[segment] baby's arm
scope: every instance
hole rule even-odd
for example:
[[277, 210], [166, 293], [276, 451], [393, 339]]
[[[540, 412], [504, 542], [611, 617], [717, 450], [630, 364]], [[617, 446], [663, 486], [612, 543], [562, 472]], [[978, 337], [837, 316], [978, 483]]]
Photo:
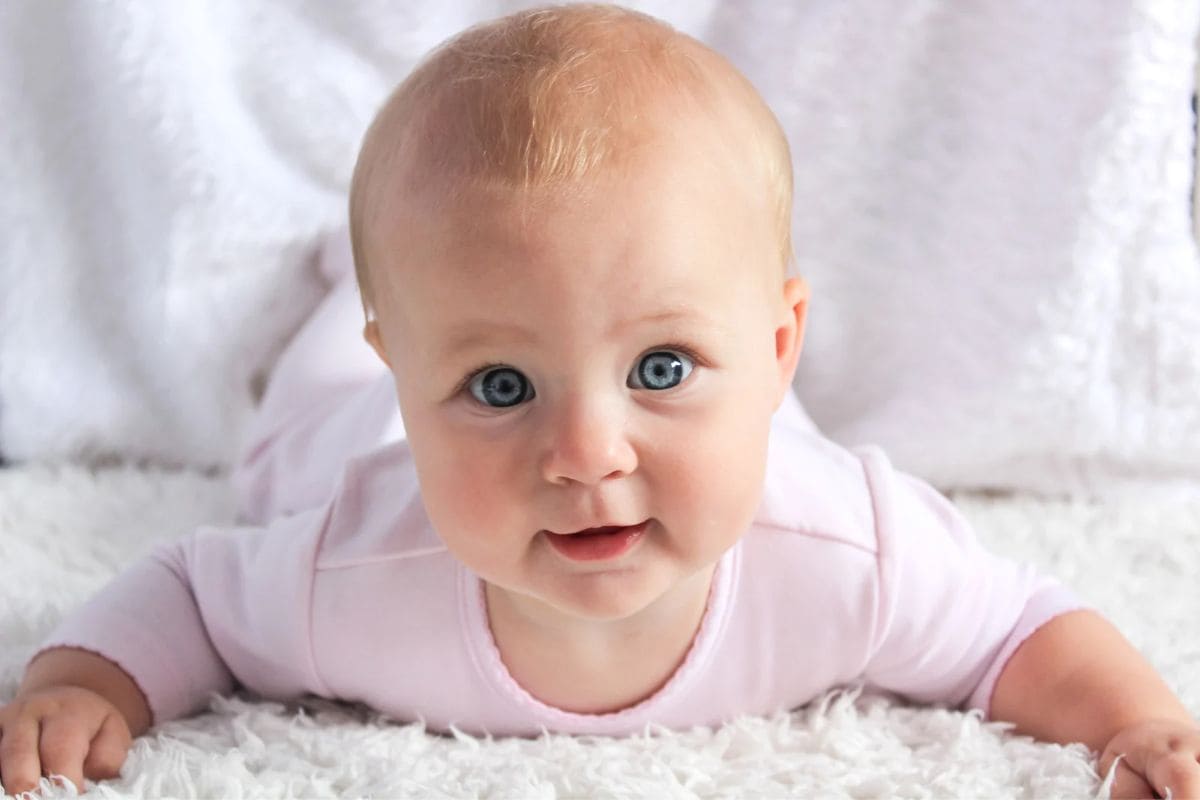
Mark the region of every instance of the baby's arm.
[[138, 735], [152, 724], [199, 711], [213, 693], [226, 693], [237, 683], [269, 697], [293, 697], [323, 688], [312, 670], [307, 623], [315, 557], [329, 509], [320, 508], [275, 521], [269, 528], [203, 529], [187, 539], [165, 546], [126, 571], [85, 606], [66, 619], [31, 663], [17, 698], [0, 711], [0, 779], [9, 793], [28, 788], [40, 773], [61, 773], [82, 787], [80, 777], [109, 777], [121, 766], [131, 735]]
[[17, 697], [0, 712], [0, 778], [8, 794], [32, 787], [41, 775], [62, 774], [83, 790], [82, 777], [110, 777], [122, 766], [132, 733], [144, 731], [155, 717], [165, 719], [185, 713], [211, 691], [227, 690], [231, 682], [219, 656], [208, 642], [187, 567], [188, 542], [177, 542], [162, 548], [131, 566], [88, 602], [65, 619], [29, 664]]
[[[1119, 753], [1124, 753], [1113, 789], [1115, 797], [1151, 796], [1150, 788], [1138, 775], [1147, 776], [1156, 787], [1171, 785], [1174, 797], [1200, 797], [1196, 758], [1200, 753], [1200, 731], [1156, 673], [1111, 625], [1054, 581], [1028, 566], [1000, 558], [982, 549], [965, 518], [945, 498], [923, 482], [892, 470], [883, 455], [872, 450], [863, 452], [875, 513], [878, 548], [879, 601], [864, 676], [869, 683], [917, 701], [962, 705], [987, 711], [989, 716], [1017, 723], [1018, 730], [1045, 740], [1085, 743], [1102, 753], [1101, 766], [1107, 768]], [[1176, 770], [1194, 777], [1177, 780], [1172, 775]]]
[[0, 709], [0, 780], [6, 793], [15, 794], [33, 790], [42, 774], [64, 775], [82, 790], [84, 777], [93, 780], [115, 777], [123, 764], [133, 737], [148, 729], [151, 717], [147, 701], [131, 677], [116, 665], [99, 655], [72, 648], [55, 648], [42, 652], [29, 666], [17, 695], [10, 704]]
[[1200, 728], [1153, 668], [1112, 625], [1093, 612], [1077, 611], [1061, 615], [1042, 626], [1022, 643], [1000, 674], [993, 693], [990, 716], [1016, 723], [1018, 732], [1053, 742], [1083, 742], [1101, 754], [1100, 769], [1105, 774], [1118, 755], [1123, 755], [1113, 787], [1113, 797], [1150, 797], [1154, 789], [1163, 797], [1168, 786], [1174, 798], [1200, 798]]

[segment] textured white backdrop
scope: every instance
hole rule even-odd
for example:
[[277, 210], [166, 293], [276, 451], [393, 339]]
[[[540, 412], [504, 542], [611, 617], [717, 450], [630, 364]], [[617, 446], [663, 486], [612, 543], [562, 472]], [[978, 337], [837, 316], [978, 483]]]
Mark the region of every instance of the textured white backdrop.
[[[1194, 49], [1200, 5], [1190, 0], [1043, 3], [1039, 0], [810, 0], [801, 4], [766, 0], [650, 1], [634, 3], [715, 45], [755, 81], [783, 121], [793, 143], [798, 189], [794, 225], [800, 265], [817, 292], [798, 387], [809, 412], [834, 439], [882, 444], [900, 466], [947, 486], [1016, 486], [1050, 491], [1095, 491], [1122, 477], [1200, 480], [1200, 273], [1188, 215]], [[310, 258], [322, 233], [343, 224], [344, 196], [358, 139], [381, 97], [427, 48], [465, 25], [531, 3], [350, 0], [47, 3], [19, 0], [0, 4], [0, 420], [0, 452], [12, 459], [114, 455], [193, 464], [226, 463], [245, 424], [263, 371], [325, 288]]]

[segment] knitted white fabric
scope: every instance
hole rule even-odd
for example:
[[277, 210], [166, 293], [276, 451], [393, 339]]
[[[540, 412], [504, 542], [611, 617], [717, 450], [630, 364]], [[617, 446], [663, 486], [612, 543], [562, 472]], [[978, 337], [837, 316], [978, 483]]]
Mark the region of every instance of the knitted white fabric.
[[[1180, 478], [1200, 471], [1200, 270], [1188, 224], [1193, 46], [1200, 6], [1187, 0], [1045, 3], [1038, 0], [811, 0], [715, 0], [701, 4], [648, 0], [636, 5], [715, 45], [756, 82], [789, 131], [796, 168], [795, 234], [800, 266], [815, 286], [811, 325], [797, 386], [811, 415], [837, 441], [881, 443], [899, 465], [942, 484], [1091, 491], [1125, 475]], [[228, 463], [274, 354], [325, 288], [310, 260], [322, 233], [345, 223], [344, 195], [360, 135], [384, 94], [430, 46], [471, 23], [533, 3], [510, 0], [432, 2], [216, 0], [197, 4], [111, 0], [100, 4], [0, 3], [0, 404], [0, 452], [11, 459], [113, 455], [194, 464]]]

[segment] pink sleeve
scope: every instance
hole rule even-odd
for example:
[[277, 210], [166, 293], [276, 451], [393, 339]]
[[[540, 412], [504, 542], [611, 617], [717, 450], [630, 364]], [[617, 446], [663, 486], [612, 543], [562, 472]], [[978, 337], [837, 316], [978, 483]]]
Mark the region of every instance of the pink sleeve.
[[971, 707], [988, 712], [993, 687], [1006, 662], [1022, 641], [1044, 623], [1064, 612], [1086, 607], [1056, 580], [1039, 574], [1032, 566], [1000, 558], [981, 547], [968, 523], [950, 502], [926, 483], [895, 471], [879, 451], [866, 450], [863, 459], [873, 500], [878, 541], [879, 601], [865, 677], [871, 684], [919, 702]]
[[155, 723], [179, 717], [204, 708], [211, 693], [228, 693], [237, 683], [267, 697], [293, 697], [309, 692], [327, 693], [314, 669], [310, 645], [309, 614], [315, 555], [328, 514], [326, 507], [275, 521], [269, 528], [201, 529], [189, 538], [165, 546], [130, 568], [56, 629], [41, 649], [67, 645], [93, 651], [116, 663], [132, 676], [148, 699]]
[[[239, 511], [239, 522], [258, 525], [282, 516], [319, 506], [330, 497], [345, 462], [405, 435], [391, 373], [362, 337], [363, 313], [353, 268], [351, 264], [337, 264], [328, 273], [342, 276], [285, 349], [275, 365], [261, 403], [254, 414], [231, 476]], [[336, 241], [326, 247], [322, 264], [327, 267], [349, 252], [349, 243]]]

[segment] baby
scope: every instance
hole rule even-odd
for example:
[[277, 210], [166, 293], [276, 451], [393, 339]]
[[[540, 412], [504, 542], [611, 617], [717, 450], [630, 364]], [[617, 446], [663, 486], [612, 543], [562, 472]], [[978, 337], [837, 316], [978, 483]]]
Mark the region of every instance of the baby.
[[292, 348], [274, 375], [264, 410], [291, 403], [246, 457], [244, 525], [232, 530], [203, 529], [134, 566], [58, 629], [31, 662], [16, 698], [0, 711], [0, 776], [9, 793], [30, 789], [41, 775], [99, 779], [117, 774], [133, 737], [158, 722], [203, 710], [210, 695], [240, 686], [269, 698], [324, 697], [364, 703], [399, 720], [497, 735], [536, 735], [542, 730], [623, 736], [655, 723], [678, 728], [798, 707], [834, 686], [861, 683], [919, 702], [974, 708], [1045, 740], [1085, 742], [1118, 768], [1116, 795], [1200, 795], [1200, 729], [1154, 671], [1113, 628], [1054, 581], [983, 551], [953, 507], [924, 483], [894, 471], [878, 450], [845, 451], [809, 429], [789, 388], [803, 339], [808, 287], [789, 273], [792, 162], [778, 123], [744, 77], [711, 50], [649, 17], [609, 6], [574, 6], [523, 12], [464, 32], [435, 51], [389, 98], [366, 136], [353, 182], [350, 215], [357, 281], [380, 374], [344, 385], [312, 376], [316, 349]]

